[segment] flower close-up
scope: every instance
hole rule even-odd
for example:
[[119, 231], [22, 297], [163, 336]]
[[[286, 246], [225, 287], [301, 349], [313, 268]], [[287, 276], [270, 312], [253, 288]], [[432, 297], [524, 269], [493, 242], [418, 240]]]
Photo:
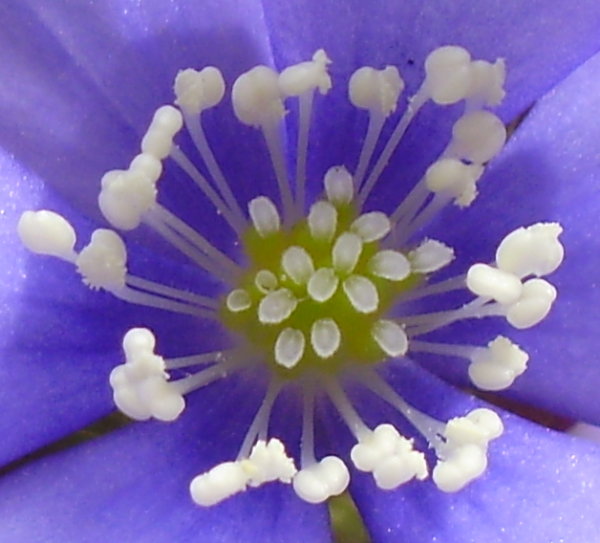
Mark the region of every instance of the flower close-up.
[[389, 0], [373, 3], [356, 0], [253, 1], [8, 0], [0, 8], [0, 237], [2, 242], [0, 368], [0, 540], [10, 542], [345, 542], [331, 512], [338, 497], [352, 501], [370, 542], [590, 542], [599, 534], [600, 445], [567, 429], [578, 423], [600, 425], [599, 387], [600, 252], [600, 7], [588, 0], [567, 9], [558, 1]]

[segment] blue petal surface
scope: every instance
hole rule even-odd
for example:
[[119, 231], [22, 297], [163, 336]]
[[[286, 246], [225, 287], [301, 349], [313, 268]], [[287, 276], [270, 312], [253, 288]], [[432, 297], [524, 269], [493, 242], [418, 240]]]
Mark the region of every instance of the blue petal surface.
[[[597, 324], [600, 320], [600, 285], [597, 278], [600, 265], [600, 191], [600, 125], [597, 121], [600, 115], [600, 55], [596, 55], [548, 95], [535, 107], [482, 180], [480, 196], [468, 210], [449, 209], [426, 233], [448, 243], [456, 249], [457, 259], [454, 270], [464, 272], [471, 263], [493, 261], [496, 246], [505, 235], [517, 227], [543, 221], [557, 221], [565, 228], [561, 239], [565, 247], [565, 259], [559, 270], [547, 278], [558, 288], [558, 298], [549, 317], [533, 329], [517, 332], [490, 319], [452, 328], [437, 335], [441, 340], [486, 344], [500, 330], [530, 352], [529, 369], [515, 384], [508, 394], [523, 401], [580, 420], [600, 422], [600, 403], [596, 400], [600, 384], [600, 368], [596, 362], [600, 346]], [[467, 367], [448, 359], [439, 359], [434, 363], [437, 370], [450, 377]]]
[[[30, 254], [21, 244], [16, 231], [17, 222], [23, 210], [46, 208], [62, 213], [72, 222], [78, 234], [78, 249], [87, 244], [93, 225], [84, 220], [43, 185], [38, 178], [25, 170], [9, 156], [0, 153], [0, 171], [14, 182], [0, 184], [0, 241], [3, 263], [0, 272], [0, 323], [3, 331], [0, 337], [0, 395], [2, 410], [0, 416], [0, 465], [83, 426], [114, 409], [108, 379], [110, 369], [122, 361], [121, 340], [127, 329], [136, 326], [148, 326], [154, 329], [162, 353], [174, 356], [209, 351], [222, 336], [211, 327], [194, 318], [126, 304], [103, 292], [93, 292], [84, 286], [73, 266], [53, 258]], [[160, 281], [175, 281], [174, 285], [212, 294], [216, 287], [197, 270], [175, 263], [171, 266], [134, 248], [131, 265], [132, 272]]]
[[[10, 0], [0, 7], [3, 30], [0, 36], [0, 63], [4, 84], [0, 90], [0, 144], [15, 154], [20, 162], [62, 193], [75, 206], [90, 215], [98, 216], [95, 199], [101, 174], [110, 169], [125, 167], [137, 151], [141, 137], [157, 107], [173, 101], [172, 86], [177, 70], [213, 64], [221, 68], [229, 85], [238, 74], [256, 64], [272, 62], [260, 4], [253, 2], [205, 2], [185, 1], [166, 3], [125, 1], [89, 2], [68, 1], [51, 3], [40, 1], [19, 2]], [[230, 104], [224, 103], [220, 115], [207, 114], [206, 124], [210, 140], [216, 134], [224, 137], [213, 141], [218, 150], [217, 157], [226, 164], [225, 174], [236, 173], [235, 180], [242, 185], [249, 185], [251, 194], [266, 172], [250, 166], [257, 179], [239, 175], [248, 165], [247, 158], [259, 157], [258, 164], [265, 164], [264, 144], [257, 139], [250, 143], [231, 138], [240, 128], [230, 112]], [[189, 198], [179, 197], [178, 204], [189, 208]], [[183, 178], [176, 169], [168, 177]]]
[[[595, 444], [541, 427], [510, 414], [500, 412], [506, 432], [490, 444], [488, 469], [484, 476], [457, 493], [446, 494], [438, 490], [431, 481], [409, 483], [395, 491], [385, 492], [377, 489], [370, 475], [358, 473], [354, 476], [351, 490], [375, 543], [394, 543], [405, 540], [414, 543], [442, 541], [446, 543], [520, 543], [524, 541], [535, 543], [593, 541], [598, 531], [597, 494], [600, 483], [600, 448]], [[472, 398], [450, 390], [448, 386], [420, 371], [396, 371], [391, 381], [410, 403], [443, 420], [453, 416], [462, 416], [478, 405]], [[370, 404], [368, 411], [374, 424], [376, 408]]]
[[330, 536], [326, 507], [308, 505], [297, 498], [291, 488], [277, 483], [244, 493], [212, 508], [197, 507], [192, 503], [188, 490], [189, 483], [194, 476], [221, 462], [234, 459], [247, 427], [258, 405], [258, 390], [251, 387], [252, 382], [230, 378], [225, 382], [214, 385], [193, 395], [187, 410], [177, 422], [170, 424], [140, 423], [27, 466], [3, 479], [0, 485], [2, 497], [0, 539], [17, 543], [25, 543], [30, 541], [88, 543], [115, 541], [126, 543], [170, 543], [177, 541], [205, 543], [248, 542], [283, 543], [291, 541], [329, 542]]

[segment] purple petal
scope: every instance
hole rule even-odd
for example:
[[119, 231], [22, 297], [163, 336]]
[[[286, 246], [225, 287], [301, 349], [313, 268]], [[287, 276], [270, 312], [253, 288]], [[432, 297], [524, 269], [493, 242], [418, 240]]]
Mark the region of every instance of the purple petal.
[[[192, 318], [126, 304], [103, 292], [93, 292], [85, 287], [72, 265], [47, 257], [31, 254], [22, 247], [16, 231], [17, 220], [25, 209], [49, 208], [64, 214], [74, 225], [79, 236], [78, 248], [88, 243], [92, 225], [84, 221], [51, 192], [46, 190], [35, 176], [26, 172], [6, 155], [0, 155], [0, 169], [11, 182], [0, 184], [0, 195], [3, 205], [0, 239], [3, 250], [3, 263], [0, 275], [0, 321], [2, 328], [0, 339], [0, 379], [2, 386], [0, 465], [78, 429], [114, 409], [108, 379], [109, 371], [123, 360], [120, 345], [125, 331], [134, 326], [149, 326], [154, 330], [164, 354], [175, 356], [209, 350], [221, 337], [214, 329]], [[200, 272], [176, 263], [170, 266], [151, 259], [134, 246], [132, 268], [149, 272], [143, 275], [159, 281], [177, 277], [180, 286], [199, 287], [212, 288]]]
[[[580, 420], [600, 422], [600, 404], [596, 399], [600, 383], [600, 369], [594, 362], [600, 349], [597, 323], [600, 318], [600, 287], [598, 281], [598, 268], [600, 264], [600, 207], [598, 154], [600, 147], [600, 127], [596, 119], [600, 116], [600, 55], [596, 55], [542, 100], [523, 123], [481, 183], [481, 195], [467, 211], [448, 210], [427, 233], [455, 247], [461, 271], [475, 261], [488, 262], [493, 260], [496, 246], [504, 236], [517, 227], [543, 221], [559, 221], [565, 229], [561, 239], [565, 247], [566, 257], [559, 270], [547, 279], [557, 287], [559, 295], [550, 316], [534, 329], [516, 332], [491, 320], [477, 322], [438, 335], [448, 341], [482, 343], [491, 340], [500, 328], [530, 353], [529, 369], [510, 390], [510, 395], [527, 403]], [[457, 365], [450, 359], [444, 359], [434, 365], [447, 376], [457, 375], [449, 367]]]
[[[157, 106], [173, 101], [172, 84], [178, 69], [214, 64], [222, 69], [229, 85], [240, 72], [258, 63], [270, 63], [270, 48], [259, 3], [229, 1], [160, 3], [140, 4], [121, 0], [96, 3], [66, 2], [32, 2], [13, 2], [0, 8], [4, 29], [0, 38], [0, 75], [5, 83], [0, 91], [0, 144], [15, 154], [18, 160], [36, 173], [87, 214], [98, 216], [95, 199], [100, 178], [106, 170], [125, 167], [137, 151], [142, 134]], [[227, 164], [226, 173], [234, 172], [236, 181], [241, 181], [239, 159], [258, 155], [263, 163], [264, 152], [232, 138], [239, 129], [226, 103], [227, 121], [208, 113], [206, 126], [212, 140], [215, 125], [227, 146], [219, 140], [213, 142], [221, 151], [216, 155]], [[263, 171], [255, 171], [256, 179], [261, 180]], [[190, 201], [180, 196], [180, 205]]]
[[[417, 543], [440, 541], [447, 543], [462, 543], [466, 541], [496, 543], [507, 543], [593, 540], [598, 530], [597, 505], [597, 488], [600, 483], [600, 449], [597, 445], [538, 426], [494, 407], [504, 421], [505, 433], [489, 445], [489, 465], [485, 474], [461, 491], [451, 494], [440, 492], [431, 481], [408, 483], [395, 491], [385, 492], [376, 487], [370, 475], [354, 472], [351, 490], [375, 543], [390, 543], [405, 540]], [[388, 380], [413, 406], [443, 421], [455, 416], [462, 416], [481, 403], [466, 395], [452, 391], [449, 386], [413, 367], [397, 365], [387, 371]], [[355, 403], [358, 409], [372, 425], [390, 421], [398, 423], [399, 415], [378, 403], [371, 393], [371, 403]], [[419, 450], [426, 450], [423, 439], [416, 439]], [[406, 426], [400, 423], [399, 427], [407, 434]]]
[[330, 542], [327, 509], [306, 504], [297, 498], [290, 487], [275, 483], [234, 497], [213, 508], [201, 508], [192, 503], [188, 490], [189, 483], [194, 476], [221, 462], [234, 459], [247, 427], [257, 407], [256, 383], [232, 378], [195, 394], [179, 421], [171, 424], [140, 423], [27, 466], [3, 479], [0, 488], [3, 498], [0, 513], [4, 520], [0, 529], [1, 539], [17, 543], [33, 541], [142, 541], [150, 543], [181, 541], [202, 541], [208, 543], [248, 541], [278, 543], [290, 541]]

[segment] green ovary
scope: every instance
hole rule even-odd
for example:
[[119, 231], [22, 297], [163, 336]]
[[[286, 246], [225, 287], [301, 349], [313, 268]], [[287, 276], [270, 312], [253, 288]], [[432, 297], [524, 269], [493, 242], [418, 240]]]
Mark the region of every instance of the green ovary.
[[[358, 263], [350, 275], [336, 271], [340, 281], [334, 295], [322, 304], [310, 298], [306, 290], [306, 285], [299, 285], [286, 275], [281, 264], [282, 254], [291, 246], [303, 247], [312, 259], [315, 271], [323, 267], [332, 268], [332, 248], [338, 236], [349, 228], [358, 215], [351, 205], [337, 207], [338, 217], [336, 231], [330, 242], [312, 238], [306, 218], [290, 229], [283, 229], [267, 237], [262, 237], [251, 227], [244, 236], [243, 245], [247, 259], [247, 269], [236, 287], [243, 289], [250, 295], [251, 305], [248, 309], [237, 312], [230, 311], [223, 300], [220, 313], [223, 322], [228, 329], [245, 340], [248, 345], [264, 356], [264, 361], [285, 378], [294, 378], [309, 369], [330, 373], [336, 373], [349, 364], [374, 364], [388, 357], [372, 337], [372, 328], [377, 321], [386, 317], [400, 294], [413, 288], [421, 282], [423, 275], [411, 274], [402, 281], [392, 281], [375, 276], [369, 269], [368, 262], [381, 248], [378, 242], [364, 243]], [[257, 311], [259, 303], [265, 294], [258, 289], [255, 283], [256, 274], [262, 270], [269, 270], [278, 278], [278, 288], [288, 288], [298, 300], [297, 306], [291, 315], [282, 322], [275, 324], [264, 324], [259, 321]], [[376, 286], [380, 302], [374, 312], [367, 314], [358, 312], [351, 304], [342, 287], [343, 280], [352, 274], [365, 276]], [[276, 362], [274, 354], [275, 343], [280, 333], [287, 328], [293, 328], [302, 332], [305, 339], [304, 355], [292, 369], [285, 368]], [[333, 319], [339, 328], [341, 336], [340, 346], [331, 357], [324, 359], [315, 352], [310, 341], [312, 325], [315, 321], [327, 318]]]

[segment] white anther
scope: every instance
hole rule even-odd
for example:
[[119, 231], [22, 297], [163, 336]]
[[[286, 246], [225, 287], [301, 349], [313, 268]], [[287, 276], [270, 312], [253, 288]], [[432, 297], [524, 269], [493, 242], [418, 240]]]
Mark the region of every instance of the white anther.
[[433, 163], [428, 169], [425, 175], [426, 184], [429, 190], [435, 193], [444, 193], [454, 198], [457, 205], [463, 207], [470, 205], [477, 195], [477, 189], [476, 184], [483, 172], [483, 167], [476, 164], [467, 165], [456, 159], [452, 158], [443, 158]]
[[399, 434], [397, 430], [389, 424], [382, 424], [351, 449], [351, 457], [356, 469], [367, 472], [372, 472], [376, 483], [379, 488], [389, 490], [394, 489], [414, 478], [421, 480], [425, 479], [428, 474], [426, 462], [423, 453], [414, 450], [412, 442]]
[[317, 240], [326, 241], [330, 241], [334, 236], [337, 226], [337, 210], [329, 201], [318, 201], [312, 205], [308, 217], [308, 224], [312, 237]]
[[248, 485], [256, 487], [268, 482], [279, 481], [285, 483], [290, 483], [297, 471], [295, 467], [293, 459], [287, 455], [284, 445], [279, 439], [272, 438], [267, 442], [260, 440], [253, 447], [248, 459], [240, 461], [248, 477]]
[[169, 155], [173, 142], [173, 138], [182, 127], [183, 123], [181, 112], [173, 106], [165, 105], [158, 108], [155, 113], [148, 129], [141, 142], [141, 149], [143, 153], [150, 154], [161, 161]]
[[190, 493], [194, 502], [202, 506], [212, 506], [240, 492], [246, 490], [248, 479], [247, 475], [242, 466], [239, 462], [226, 462], [216, 466], [206, 473], [197, 476], [191, 481], [190, 488]]
[[165, 364], [163, 358], [154, 353], [155, 339], [150, 329], [136, 328], [128, 331], [123, 340], [123, 347], [126, 357], [126, 363], [115, 367], [110, 374], [110, 383], [113, 390], [113, 398], [118, 408], [129, 417], [138, 420], [146, 420], [152, 417], [164, 421], [171, 421], [176, 419], [181, 413], [185, 407], [185, 402], [182, 396], [168, 381], [168, 375], [165, 371]]
[[127, 252], [124, 242], [114, 231], [105, 229], [97, 229], [92, 234], [90, 242], [78, 255], [75, 262], [78, 271], [82, 276], [84, 283], [93, 289], [102, 288], [108, 290], [119, 290], [125, 286], [125, 276], [127, 272]]
[[400, 325], [390, 320], [378, 320], [373, 326], [372, 332], [372, 337], [386, 354], [393, 357], [403, 356], [408, 351], [408, 338], [406, 333]]
[[341, 334], [339, 328], [334, 320], [330, 318], [323, 318], [314, 322], [311, 329], [311, 344], [316, 354], [320, 357], [325, 359], [331, 357], [339, 348], [341, 344]]
[[362, 239], [356, 234], [348, 232], [344, 232], [336, 240], [332, 249], [332, 259], [333, 267], [338, 271], [344, 273], [351, 273], [356, 266], [361, 255], [363, 243]]
[[486, 163], [494, 157], [502, 148], [506, 140], [506, 129], [503, 123], [496, 115], [484, 110], [478, 110], [463, 115], [454, 125], [452, 131], [451, 154], [478, 164]]
[[157, 191], [156, 186], [152, 179], [146, 176], [142, 168], [128, 171], [115, 170], [107, 172], [103, 177], [101, 183], [101, 191], [98, 198], [99, 207], [104, 216], [113, 227], [123, 230], [131, 230], [137, 228], [142, 220], [142, 216], [156, 204]]
[[339, 283], [339, 279], [334, 270], [330, 268], [320, 268], [313, 274], [308, 283], [307, 288], [307, 292], [312, 299], [318, 302], [324, 302], [330, 299], [336, 291]]
[[375, 285], [368, 279], [359, 275], [352, 275], [343, 282], [343, 289], [348, 299], [354, 308], [360, 313], [368, 314], [377, 310], [379, 303], [379, 296]]
[[231, 97], [235, 114], [242, 123], [259, 128], [264, 125], [268, 125], [278, 121], [284, 116], [285, 111], [281, 97], [278, 78], [278, 74], [270, 68], [265, 66], [256, 66], [238, 77], [233, 86]]
[[156, 183], [160, 177], [163, 169], [162, 162], [152, 155], [145, 153], [140, 153], [133, 158], [128, 169], [133, 172], [138, 173], [145, 177], [152, 183]]
[[314, 273], [314, 267], [312, 259], [304, 248], [297, 246], [292, 246], [285, 251], [282, 256], [281, 263], [284, 272], [298, 285], [305, 285]]
[[500, 104], [505, 95], [504, 86], [506, 74], [506, 68], [504, 59], [497, 59], [493, 64], [489, 62], [481, 60], [471, 62], [471, 83], [468, 93], [468, 97], [481, 102], [487, 106], [496, 106]]
[[451, 454], [447, 459], [438, 461], [432, 473], [432, 478], [437, 487], [444, 492], [456, 492], [461, 489], [474, 479], [482, 475], [487, 466], [487, 461], [486, 450], [472, 444], [468, 444], [453, 450]]
[[228, 295], [226, 299], [226, 305], [228, 309], [232, 312], [240, 312], [250, 308], [251, 304], [251, 299], [249, 294], [246, 290], [242, 289], [233, 289]]
[[400, 281], [409, 276], [411, 269], [410, 263], [406, 257], [400, 252], [393, 250], [383, 250], [374, 255], [369, 262], [368, 266], [371, 273], [379, 277], [394, 281]]
[[517, 377], [523, 373], [526, 369], [529, 356], [515, 344], [503, 336], [499, 336], [488, 344], [487, 348], [477, 350], [471, 358], [472, 362], [469, 367], [468, 371], [471, 381], [479, 388], [483, 390], [494, 391], [505, 389], [511, 385]]
[[425, 62], [426, 79], [425, 84], [432, 100], [438, 104], [445, 105], [456, 103], [466, 97], [471, 85], [471, 57], [468, 51], [461, 47], [455, 46], [444, 46], [436, 49], [429, 54]]
[[76, 254], [74, 247], [76, 240], [76, 234], [70, 223], [62, 216], [54, 212], [46, 210], [26, 211], [21, 215], [17, 227], [18, 234], [24, 246], [34, 253], [58, 257], [68, 261], [74, 261]]
[[371, 242], [379, 240], [383, 238], [389, 233], [391, 226], [389, 219], [383, 212], [369, 212], [358, 217], [352, 224], [350, 228], [351, 230], [362, 238], [364, 242]]
[[397, 106], [398, 99], [404, 88], [404, 83], [396, 67], [387, 65], [384, 69], [380, 70], [365, 66], [358, 69], [351, 76], [348, 89], [349, 98], [351, 102], [355, 107], [382, 114], [387, 117], [394, 112]]
[[328, 456], [307, 468], [300, 470], [293, 479], [293, 488], [297, 495], [306, 502], [315, 504], [324, 502], [329, 498], [340, 494], [345, 491], [349, 483], [350, 477], [347, 467], [340, 458], [333, 456]]
[[175, 103], [188, 114], [198, 114], [205, 109], [213, 107], [219, 103], [223, 98], [225, 90], [225, 83], [219, 68], [208, 66], [199, 71], [190, 68], [179, 71], [176, 77], [174, 85], [174, 90], [176, 97]]
[[484, 449], [486, 449], [490, 441], [500, 436], [503, 432], [503, 424], [499, 416], [492, 410], [485, 408], [479, 408], [462, 417], [457, 417], [449, 420], [445, 427], [444, 434], [446, 441], [446, 446], [450, 450], [469, 444], [473, 444]]
[[437, 271], [450, 263], [454, 258], [454, 253], [453, 249], [436, 240], [427, 239], [407, 255], [410, 262], [412, 271], [416, 273], [426, 274]]
[[522, 329], [529, 328], [537, 324], [547, 316], [557, 295], [555, 287], [543, 279], [531, 279], [523, 284], [522, 294], [518, 301], [508, 307], [506, 315], [507, 321], [513, 326], [518, 329]]
[[479, 263], [470, 267], [467, 274], [466, 285], [470, 291], [479, 296], [492, 298], [502, 304], [508, 305], [514, 303], [520, 298], [522, 291], [522, 285], [520, 279], [515, 275], [485, 264]]
[[311, 61], [302, 62], [284, 69], [279, 76], [279, 84], [281, 91], [284, 96], [298, 96], [308, 91], [318, 88], [321, 94], [325, 94], [330, 90], [332, 85], [330, 76], [327, 72], [327, 68], [331, 61], [323, 49], [319, 49], [313, 56]]
[[277, 289], [278, 285], [278, 281], [276, 275], [272, 272], [268, 270], [259, 270], [256, 275], [254, 282], [257, 288], [261, 293], [266, 294]]
[[538, 223], [528, 227], [521, 227], [507, 235], [500, 244], [496, 253], [496, 262], [499, 268], [507, 272], [512, 273], [522, 278], [528, 275], [544, 276], [550, 274], [558, 268], [564, 257], [564, 249], [558, 238], [564, 229], [557, 223]]
[[248, 207], [250, 216], [253, 223], [254, 227], [261, 237], [267, 237], [279, 231], [280, 227], [280, 218], [276, 207], [270, 199], [264, 196], [260, 196], [250, 201]]
[[299, 330], [291, 328], [286, 328], [279, 334], [275, 344], [274, 354], [276, 362], [283, 367], [290, 369], [294, 367], [300, 360], [304, 354], [305, 344], [305, 339], [303, 333]]
[[339, 206], [347, 204], [352, 201], [354, 190], [352, 176], [344, 166], [336, 166], [329, 169], [326, 173], [324, 179], [324, 183], [327, 197], [332, 204]]
[[258, 307], [258, 317], [260, 322], [264, 324], [277, 324], [282, 322], [288, 318], [294, 311], [298, 303], [292, 292], [287, 289], [284, 288], [268, 293], [261, 301]]

